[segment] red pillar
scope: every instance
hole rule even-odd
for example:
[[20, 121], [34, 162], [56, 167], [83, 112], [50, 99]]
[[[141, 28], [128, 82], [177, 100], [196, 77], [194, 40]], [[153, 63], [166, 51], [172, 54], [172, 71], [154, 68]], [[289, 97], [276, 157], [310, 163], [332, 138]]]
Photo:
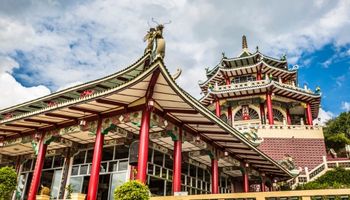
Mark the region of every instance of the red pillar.
[[216, 103], [215, 101], [216, 107], [216, 111], [215, 109], [216, 113], [216, 116], [220, 118], [221, 114], [220, 102], [219, 99], [216, 99]]
[[264, 103], [260, 103], [260, 112], [261, 120], [261, 124], [266, 124], [265, 113]]
[[95, 200], [97, 195], [99, 181], [100, 165], [101, 167], [102, 153], [104, 140], [104, 136], [101, 131], [102, 119], [99, 118], [98, 121], [96, 133], [95, 143], [94, 148], [92, 164], [91, 169], [91, 173], [89, 181], [87, 197], [87, 200]]
[[146, 183], [147, 168], [148, 156], [149, 136], [150, 115], [151, 114], [152, 106], [147, 104], [142, 113], [142, 118], [140, 132], [140, 139], [138, 155], [137, 179], [138, 180], [143, 183]]
[[274, 124], [273, 115], [272, 101], [271, 96], [272, 93], [268, 91], [266, 94], [266, 103], [268, 115], [269, 124], [272, 125]]
[[287, 120], [287, 124], [290, 125], [292, 124], [291, 119], [289, 108], [286, 108], [286, 114]]
[[38, 155], [37, 155], [35, 167], [33, 174], [33, 175], [29, 192], [28, 199], [29, 200], [36, 200], [36, 196], [40, 182], [42, 171], [43, 166], [46, 152], [47, 148], [48, 145], [44, 143], [44, 135], [42, 135], [40, 140], [39, 143]]
[[265, 188], [265, 180], [266, 182], [265, 176], [260, 177], [262, 178], [261, 188], [261, 192], [265, 192], [266, 191]]
[[313, 125], [312, 115], [311, 111], [311, 107], [310, 103], [307, 103], [306, 106], [306, 113], [307, 117], [306, 115], [307, 120], [307, 124], [309, 125]]
[[179, 132], [179, 136], [177, 140], [175, 141], [174, 142], [174, 150], [173, 170], [173, 193], [182, 191], [181, 190], [181, 175], [182, 157], [182, 130], [180, 127]]
[[230, 85], [231, 83], [231, 82], [229, 78], [226, 78], [225, 82], [226, 80], [226, 85]]
[[261, 80], [261, 71], [260, 68], [257, 72], [257, 80]]
[[217, 158], [212, 158], [211, 163], [212, 161], [212, 167], [211, 165], [212, 169], [212, 194], [218, 194], [219, 192], [219, 177], [218, 166], [218, 162]]
[[249, 178], [247, 169], [246, 167], [243, 175], [243, 186], [244, 192], [247, 192], [245, 193], [249, 192]]
[[229, 110], [227, 110], [228, 116], [228, 120], [229, 124], [232, 124], [232, 107], [230, 106], [229, 105], [227, 109]]

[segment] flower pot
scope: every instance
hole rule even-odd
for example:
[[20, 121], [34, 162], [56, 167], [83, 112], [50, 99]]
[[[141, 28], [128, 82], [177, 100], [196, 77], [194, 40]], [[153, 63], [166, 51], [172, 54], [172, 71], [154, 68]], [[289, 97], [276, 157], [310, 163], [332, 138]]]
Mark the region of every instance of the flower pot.
[[71, 196], [71, 200], [85, 200], [86, 194], [76, 193], [72, 193]]
[[36, 200], [50, 200], [50, 196], [46, 195], [36, 195]]

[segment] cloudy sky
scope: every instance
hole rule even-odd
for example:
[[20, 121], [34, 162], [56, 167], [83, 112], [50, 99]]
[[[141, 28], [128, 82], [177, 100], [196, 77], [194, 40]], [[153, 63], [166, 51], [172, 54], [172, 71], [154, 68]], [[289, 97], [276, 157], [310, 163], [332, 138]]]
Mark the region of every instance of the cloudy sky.
[[261, 52], [278, 58], [286, 54], [290, 65], [299, 65], [299, 82], [301, 86], [306, 84], [312, 89], [320, 86], [323, 94], [321, 115], [325, 119], [337, 115], [341, 112], [350, 110], [350, 35], [350, 1], [321, 0], [313, 1], [296, 0], [292, 1], [250, 1], [246, 0], [242, 1], [190, 1], [182, 0], [170, 1], [150, 0], [146, 1], [112, 0], [102, 0], [98, 1], [86, 0], [0, 0], [0, 109], [44, 95], [80, 83], [86, 82], [118, 71], [132, 63], [143, 54], [144, 47], [143, 38], [153, 17], [160, 22], [173, 21], [166, 26], [164, 35], [167, 43], [166, 56], [166, 66], [173, 72], [180, 67], [184, 72], [178, 81], [180, 85], [196, 97], [200, 98], [198, 80], [205, 80], [205, 68], [215, 66], [220, 59], [223, 51], [229, 58], [240, 54], [242, 34], [247, 35], [249, 49], [254, 52], [257, 45]]

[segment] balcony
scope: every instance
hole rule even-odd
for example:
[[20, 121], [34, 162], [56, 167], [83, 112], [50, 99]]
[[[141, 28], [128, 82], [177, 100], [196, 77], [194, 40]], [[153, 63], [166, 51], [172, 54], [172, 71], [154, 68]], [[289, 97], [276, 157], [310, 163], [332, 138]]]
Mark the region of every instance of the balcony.
[[283, 137], [290, 138], [324, 138], [322, 126], [314, 125], [313, 126], [307, 125], [271, 125], [249, 124], [238, 124], [233, 127], [242, 132], [248, 131], [252, 129], [256, 129], [259, 137], [275, 137], [277, 136], [283, 138]]
[[239, 83], [233, 83], [229, 85], [223, 85], [217, 86], [219, 85], [214, 86], [213, 91], [219, 91], [230, 90], [239, 89], [248, 88], [252, 87], [265, 86], [271, 83], [287, 89], [291, 89], [293, 90], [302, 92], [310, 94], [314, 94], [314, 92], [305, 86], [306, 87], [302, 88], [295, 86], [295, 84], [290, 84], [282, 83], [282, 81], [277, 81], [266, 79], [265, 80], [261, 80], [251, 81]]
[[156, 197], [152, 197], [151, 200], [210, 200], [219, 199], [223, 200], [240, 199], [253, 199], [260, 200], [291, 199], [296, 200], [303, 199], [301, 200], [320, 199], [335, 199], [348, 200], [350, 196], [350, 189], [327, 189], [323, 190], [309, 190], [289, 191], [267, 192], [263, 192], [241, 193], [219, 194], [194, 195], [182, 196], [178, 196]]

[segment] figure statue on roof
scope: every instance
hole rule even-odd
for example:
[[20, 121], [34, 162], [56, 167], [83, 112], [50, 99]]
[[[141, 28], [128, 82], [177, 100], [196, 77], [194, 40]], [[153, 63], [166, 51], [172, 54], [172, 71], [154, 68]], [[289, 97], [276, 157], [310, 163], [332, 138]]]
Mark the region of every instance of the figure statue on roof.
[[168, 22], [163, 24], [160, 24], [157, 22], [152, 18], [152, 21], [158, 25], [154, 28], [150, 28], [150, 29], [147, 33], [144, 38], [144, 41], [147, 41], [147, 45], [145, 51], [146, 54], [149, 51], [151, 51], [153, 56], [153, 58], [159, 57], [164, 58], [165, 54], [165, 41], [163, 37], [163, 33], [164, 25], [167, 24], [171, 23], [171, 21]]
[[145, 35], [143, 40], [144, 40], [145, 43], [147, 40], [147, 45], [144, 52], [147, 53], [148, 51], [152, 51], [153, 49], [153, 44], [155, 33], [155, 28], [150, 28], [146, 35]]

